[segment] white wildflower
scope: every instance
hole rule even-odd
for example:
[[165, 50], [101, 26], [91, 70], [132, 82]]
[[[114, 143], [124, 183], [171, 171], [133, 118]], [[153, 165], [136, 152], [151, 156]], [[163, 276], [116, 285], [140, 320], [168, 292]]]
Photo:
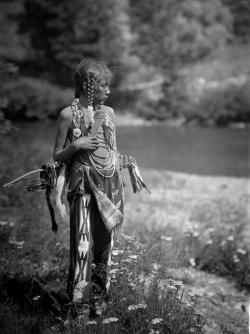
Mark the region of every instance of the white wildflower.
[[183, 285], [183, 281], [179, 280], [180, 281], [175, 281], [175, 279], [172, 283], [173, 285], [179, 287], [177, 286], [182, 287]]
[[89, 320], [91, 321], [86, 322], [86, 325], [95, 325], [98, 323], [94, 320]]
[[122, 259], [121, 261], [124, 263], [131, 263], [131, 260], [129, 259]]
[[158, 324], [164, 320], [161, 318], [155, 318], [151, 320], [151, 323], [154, 325]]
[[189, 307], [193, 307], [194, 305], [189, 302], [185, 302], [185, 306], [189, 308]]
[[142, 274], [140, 274], [137, 279], [138, 282], [140, 283], [144, 283], [145, 281], [145, 276]]
[[9, 224], [7, 221], [0, 221], [0, 226], [5, 226]]
[[234, 256], [233, 254], [233, 259], [234, 263], [238, 263], [240, 261], [239, 257], [235, 254]]
[[41, 296], [39, 295], [35, 296], [32, 298], [34, 301], [38, 301], [36, 300], [40, 299]]
[[127, 284], [129, 285], [127, 286], [129, 286], [133, 289], [137, 288], [136, 287], [136, 284], [132, 282], [131, 282]]
[[211, 245], [213, 243], [212, 239], [208, 239], [206, 243], [206, 244]]
[[110, 318], [105, 319], [101, 322], [104, 324], [108, 324], [113, 322], [117, 322], [119, 319], [114, 317], [110, 317]]
[[190, 292], [189, 291], [188, 295], [192, 301], [193, 301], [200, 297], [200, 295], [198, 293]]
[[109, 264], [111, 266], [118, 266], [120, 264], [118, 262], [114, 262], [110, 261]]
[[226, 245], [226, 240], [223, 239], [220, 244], [221, 248], [222, 247]]
[[14, 239], [10, 238], [9, 241], [10, 244], [15, 246], [20, 249], [22, 249], [25, 242], [26, 241], [21, 240], [23, 241], [18, 241]]
[[123, 254], [123, 251], [118, 249], [114, 249], [113, 251], [112, 249], [112, 254], [113, 256], [117, 256]]
[[132, 305], [128, 306], [128, 311], [133, 311], [139, 309], [144, 309], [148, 306], [145, 304], [138, 304], [136, 305]]
[[153, 263], [153, 270], [158, 271], [161, 267], [161, 265], [157, 263]]
[[177, 290], [176, 286], [172, 285], [167, 285], [166, 287], [170, 290]]
[[115, 275], [118, 270], [119, 272], [119, 269], [117, 268], [113, 269], [112, 268], [109, 272], [110, 275]]
[[234, 241], [234, 237], [235, 236], [231, 235], [227, 237], [227, 240], [230, 241]]
[[190, 257], [189, 262], [192, 267], [195, 267], [196, 265], [195, 259], [193, 258], [191, 258]]
[[119, 270], [128, 271], [128, 268], [123, 266], [124, 267], [119, 268], [121, 269]]
[[103, 306], [104, 302], [102, 305], [98, 305], [97, 303], [96, 308], [96, 314], [100, 316], [101, 314], [102, 316], [102, 312], [106, 310], [104, 309], [106, 309], [104, 305]]
[[129, 259], [136, 260], [138, 259], [138, 256], [136, 255], [131, 255], [130, 254]]
[[168, 237], [163, 235], [159, 238], [162, 240], [167, 242], [171, 242], [172, 241], [172, 237]]
[[238, 251], [237, 252], [240, 254], [244, 255], [248, 252], [245, 250], [240, 248], [236, 250]]

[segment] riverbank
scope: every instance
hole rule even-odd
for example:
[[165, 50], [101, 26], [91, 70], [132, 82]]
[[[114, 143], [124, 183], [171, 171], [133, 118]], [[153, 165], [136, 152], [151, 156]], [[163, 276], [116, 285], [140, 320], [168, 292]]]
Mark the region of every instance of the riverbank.
[[[247, 327], [247, 302], [250, 278], [249, 269], [249, 192], [249, 179], [242, 172], [241, 177], [207, 176], [174, 172], [166, 169], [166, 161], [161, 163], [165, 170], [142, 168], [141, 172], [151, 192], [150, 195], [144, 191], [139, 195], [133, 194], [127, 171], [124, 174], [126, 198], [124, 226], [122, 232], [133, 237], [144, 245], [148, 252], [146, 269], [138, 262], [136, 278], [140, 277], [140, 273], [146, 276], [160, 268], [160, 274], [167, 278], [184, 281], [184, 291], [199, 295], [197, 312], [204, 313], [204, 318], [208, 321], [206, 332], [213, 334], [243, 333]], [[0, 260], [2, 273], [18, 274], [20, 278], [36, 275], [49, 287], [65, 289], [69, 246], [69, 228], [68, 221], [62, 221], [56, 213], [60, 229], [56, 235], [51, 232], [50, 219], [43, 191], [31, 193], [21, 187], [11, 191], [1, 191], [0, 196]], [[153, 154], [150, 161], [151, 166], [160, 167], [159, 156], [167, 155], [167, 166], [173, 161], [175, 166], [180, 167], [185, 163], [186, 171], [194, 159], [201, 172], [200, 164], [204, 153], [210, 156], [216, 172], [218, 172], [220, 155], [225, 151], [225, 168], [245, 168], [247, 163], [237, 166], [242, 163], [243, 145], [246, 141], [245, 133], [236, 131], [240, 136], [233, 137], [235, 132], [219, 130], [218, 137], [205, 129], [196, 132], [192, 130], [193, 137], [189, 140], [189, 146], [183, 146], [189, 136], [187, 131], [173, 131], [176, 136], [169, 135], [164, 126], [159, 134], [160, 127], [135, 127], [136, 138], [129, 127], [125, 127], [118, 133], [122, 152], [128, 152], [136, 156], [140, 166], [145, 166], [144, 162], [149, 162], [149, 153]], [[11, 136], [3, 136], [0, 145], [2, 154], [0, 162], [0, 183], [2, 184], [30, 170], [37, 168], [47, 161], [51, 161], [55, 124], [46, 123], [33, 125], [21, 125], [18, 132], [14, 132]], [[195, 149], [196, 156], [182, 158], [186, 151], [191, 156], [191, 148]], [[232, 149], [242, 154], [231, 158]], [[18, 323], [24, 317], [21, 306], [21, 315], [16, 319]], [[6, 309], [2, 308], [2, 318], [6, 319]], [[201, 148], [201, 140], [205, 138], [209, 138]], [[193, 146], [198, 137], [199, 145]], [[215, 146], [209, 146], [213, 138]], [[15, 306], [7, 304], [10, 310]], [[115, 289], [116, 293], [124, 284]], [[171, 297], [171, 291], [165, 292]], [[234, 138], [233, 143], [227, 138]], [[120, 265], [116, 268], [119, 274]], [[11, 319], [14, 313], [9, 313]]]
[[[160, 120], [154, 119], [150, 120], [140, 117], [135, 114], [126, 111], [124, 112], [116, 112], [115, 117], [117, 126], [147, 126], [158, 125], [167, 126], [173, 128], [178, 128], [183, 126], [200, 127], [219, 127], [214, 124], [210, 122], [206, 124], [199, 124], [199, 120], [187, 121], [185, 117], [174, 118], [172, 119]], [[222, 126], [226, 128], [237, 129], [246, 129], [250, 128], [250, 123], [244, 122], [227, 122], [229, 124]]]
[[[141, 172], [151, 192], [150, 196], [144, 192], [139, 195], [133, 195], [126, 177], [126, 212], [124, 228], [125, 232], [133, 235], [139, 240], [147, 244], [148, 249], [158, 248], [169, 254], [157, 260], [169, 263], [167, 271], [172, 278], [185, 280], [186, 290], [200, 295], [198, 309], [204, 313], [208, 322], [206, 333], [216, 334], [227, 333], [245, 333], [247, 329], [247, 311], [249, 294], [245, 290], [241, 290], [241, 283], [249, 281], [250, 277], [249, 264], [249, 241], [250, 235], [249, 216], [250, 191], [248, 178], [242, 178], [199, 176], [167, 171], [158, 172], [158, 171], [146, 169]], [[243, 280], [242, 271], [247, 274]]]
[[[202, 314], [206, 321], [205, 334], [245, 333], [247, 329], [247, 306], [249, 286], [249, 239], [250, 235], [249, 220], [249, 200], [250, 196], [249, 179], [243, 178], [199, 176], [167, 171], [160, 171], [149, 169], [142, 169], [142, 174], [152, 194], [144, 193], [133, 195], [127, 172], [123, 172], [126, 185], [125, 221], [121, 232], [134, 237], [146, 247], [148, 254], [147, 270], [142, 273], [147, 276], [158, 270], [166, 278], [184, 282], [184, 294], [198, 296], [196, 311]], [[6, 194], [4, 210], [1, 209], [1, 222], [0, 226], [2, 239], [1, 256], [2, 268], [13, 274], [16, 272], [20, 275], [30, 275], [41, 272], [49, 278], [49, 286], [64, 288], [67, 268], [65, 261], [69, 247], [68, 235], [69, 231], [68, 221], [59, 220], [59, 230], [56, 236], [51, 232], [49, 218], [43, 193], [28, 193], [18, 188], [16, 193]], [[119, 240], [120, 231], [116, 236]], [[228, 269], [224, 268], [227, 263]]]

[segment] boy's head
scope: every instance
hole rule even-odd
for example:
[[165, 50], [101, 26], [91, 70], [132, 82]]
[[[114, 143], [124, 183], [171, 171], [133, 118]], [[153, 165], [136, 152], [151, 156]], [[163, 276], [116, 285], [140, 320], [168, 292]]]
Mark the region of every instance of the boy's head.
[[87, 58], [80, 62], [80, 63], [77, 67], [74, 73], [75, 94], [75, 98], [79, 98], [82, 95], [88, 97], [88, 105], [92, 105], [94, 102], [101, 103], [106, 99], [109, 94], [109, 86], [112, 81], [112, 74], [108, 67], [103, 61], [89, 58]]

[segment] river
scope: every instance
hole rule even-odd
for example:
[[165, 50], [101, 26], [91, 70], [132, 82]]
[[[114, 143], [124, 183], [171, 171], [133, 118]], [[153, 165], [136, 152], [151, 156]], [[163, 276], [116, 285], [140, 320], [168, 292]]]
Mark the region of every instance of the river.
[[[173, 128], [162, 125], [154, 125], [152, 126], [122, 126], [117, 128], [117, 134], [118, 148], [121, 153], [134, 155], [139, 163], [140, 167], [181, 172], [204, 175], [244, 177], [250, 176], [250, 133], [248, 129], [214, 128], [188, 127]], [[54, 141], [56, 125], [55, 122], [47, 123], [30, 123], [22, 124], [21, 136], [27, 145], [38, 146], [41, 150], [48, 151], [48, 156], [51, 154]], [[36, 139], [40, 140], [36, 143]]]

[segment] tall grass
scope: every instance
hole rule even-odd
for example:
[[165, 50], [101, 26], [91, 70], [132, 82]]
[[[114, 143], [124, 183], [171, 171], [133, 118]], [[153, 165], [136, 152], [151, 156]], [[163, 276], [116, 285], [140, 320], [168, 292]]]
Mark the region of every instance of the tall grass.
[[[76, 318], [72, 318], [70, 312], [65, 312], [64, 316], [58, 315], [51, 316], [44, 308], [44, 297], [38, 295], [30, 289], [27, 297], [31, 302], [28, 308], [30, 313], [27, 312], [27, 301], [24, 297], [22, 308], [20, 308], [20, 298], [15, 300], [16, 295], [9, 296], [7, 282], [2, 278], [1, 308], [0, 317], [4, 328], [15, 328], [15, 333], [33, 333], [35, 327], [36, 333], [44, 333], [46, 328], [52, 329], [53, 333], [159, 333], [203, 333], [204, 317], [196, 311], [196, 302], [197, 296], [184, 296], [184, 285], [182, 281], [178, 281], [168, 278], [161, 269], [151, 262], [152, 254], [141, 244], [137, 242], [132, 238], [121, 233], [117, 236], [113, 253], [113, 261], [110, 268], [110, 273], [112, 281], [109, 301], [101, 302], [97, 305], [98, 318], [90, 320], [82, 310]], [[59, 267], [56, 272], [48, 272], [46, 276], [42, 267], [37, 272], [37, 277], [52, 290], [57, 297], [64, 289], [62, 277], [62, 271], [65, 275], [65, 259], [66, 255], [59, 251], [58, 256]], [[29, 279], [19, 277], [19, 283], [23, 281], [23, 290]], [[15, 309], [19, 311], [12, 321], [12, 316]]]
[[[244, 239], [246, 220], [246, 215], [241, 209], [245, 207], [243, 200], [239, 204], [237, 199], [228, 201], [207, 191], [205, 203], [201, 201], [203, 188], [198, 190], [181, 177], [168, 175], [148, 173], [148, 180], [155, 188], [150, 198], [141, 197], [140, 205], [128, 207], [126, 213], [128, 218], [125, 230], [136, 237], [134, 239], [120, 232], [116, 236], [110, 271], [112, 280], [110, 298], [106, 303], [99, 305], [99, 318], [89, 320], [85, 312], [80, 313], [77, 318], [72, 317], [65, 295], [66, 280], [68, 265], [68, 241], [69, 227], [67, 222], [59, 221], [59, 230], [56, 236], [51, 232], [48, 213], [43, 193], [27, 193], [24, 188], [17, 188], [12, 192], [0, 192], [1, 213], [0, 228], [0, 317], [1, 333], [119, 333], [203, 333], [206, 320], [197, 310], [197, 295], [187, 294], [185, 288], [189, 279], [176, 280], [168, 269], [189, 266], [233, 278], [241, 288], [249, 288], [249, 250]], [[39, 138], [34, 135], [33, 140], [25, 133], [18, 132], [10, 137], [5, 136], [1, 142], [0, 182], [3, 183], [49, 160], [49, 138]], [[43, 296], [38, 295], [35, 289], [26, 289], [31, 284], [33, 275], [45, 285], [62, 305], [62, 314], [51, 313], [51, 309], [46, 306]], [[184, 219], [187, 215], [187, 210], [191, 212], [190, 221], [200, 223], [198, 229], [194, 224], [186, 227]], [[178, 216], [167, 216], [163, 210], [163, 200], [170, 215], [178, 212]], [[21, 297], [17, 299], [18, 294], [12, 286], [20, 286]], [[152, 206], [154, 200], [154, 212], [148, 211]], [[174, 224], [168, 224], [172, 217]], [[193, 196], [197, 190], [197, 200]], [[208, 202], [212, 195], [212, 203]]]

